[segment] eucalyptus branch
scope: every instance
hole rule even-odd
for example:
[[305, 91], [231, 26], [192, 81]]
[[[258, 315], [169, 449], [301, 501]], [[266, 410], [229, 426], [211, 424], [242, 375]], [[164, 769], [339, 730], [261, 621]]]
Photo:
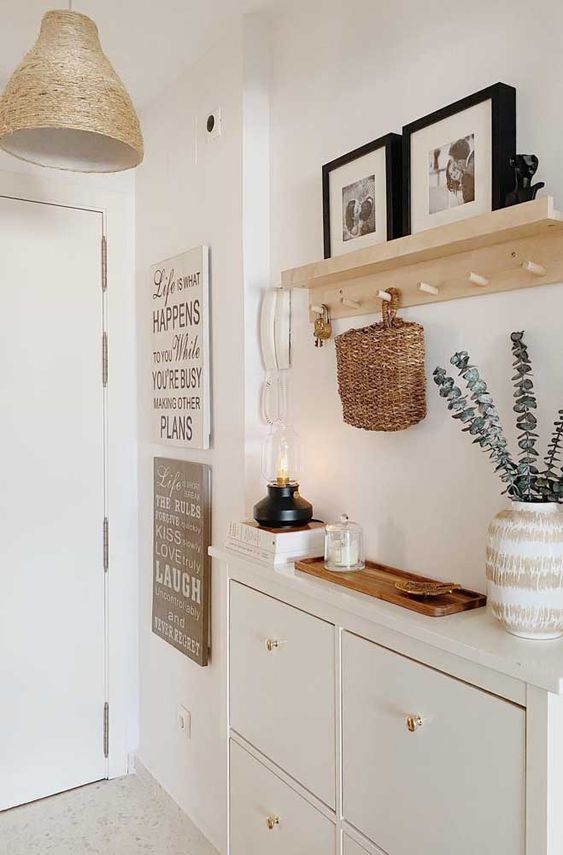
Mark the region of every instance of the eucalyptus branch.
[[531, 377], [532, 369], [528, 351], [523, 339], [524, 331], [511, 333], [512, 351], [515, 358], [513, 364], [517, 374], [512, 378], [516, 390], [514, 394], [516, 401], [512, 408], [517, 415], [516, 424], [520, 431], [518, 445], [520, 449], [521, 464], [519, 468], [520, 482], [529, 502], [532, 498], [533, 488], [533, 476], [539, 475], [539, 471], [535, 465], [535, 460], [539, 455], [536, 446], [538, 435], [535, 431], [537, 424], [537, 419], [532, 410], [537, 409], [537, 402]]
[[467, 351], [456, 352], [450, 360], [467, 386], [468, 394], [464, 394], [453, 378], [447, 374], [444, 368], [436, 367], [433, 378], [453, 417], [461, 422], [463, 431], [474, 437], [473, 442], [489, 453], [490, 458], [495, 464], [495, 471], [506, 486], [505, 490], [513, 500], [528, 502], [563, 502], [563, 472], [561, 468], [561, 458], [563, 454], [563, 410], [559, 410], [559, 419], [554, 422], [554, 430], [545, 459], [545, 470], [540, 472], [537, 465], [537, 417], [533, 411], [538, 409], [534, 388], [531, 361], [524, 340], [524, 332], [514, 332], [511, 336], [515, 373], [513, 379], [515, 388], [513, 409], [517, 416], [519, 463], [511, 457], [498, 412], [486, 383], [475, 366], [471, 365]]
[[545, 475], [548, 477], [556, 477], [556, 467], [561, 468], [560, 464], [563, 440], [563, 410], [559, 410], [559, 414], [560, 418], [554, 422], [554, 429], [547, 453], [544, 460], [545, 466]]
[[478, 370], [469, 364], [469, 358], [466, 351], [452, 355], [451, 363], [457, 367], [460, 375], [464, 378], [471, 394], [471, 403], [467, 401], [467, 396], [462, 395], [461, 390], [443, 368], [437, 368], [434, 372], [434, 381], [440, 388], [440, 395], [447, 400], [449, 410], [453, 411], [452, 417], [459, 420], [466, 425], [463, 430], [476, 438], [472, 442], [479, 444], [482, 449], [489, 452], [489, 456], [496, 463], [495, 470], [506, 484], [508, 492], [512, 492], [511, 488], [516, 467], [507, 450], [507, 443], [503, 433], [499, 417], [485, 382], [480, 378]]
[[[536, 479], [536, 487], [541, 491], [544, 501], [560, 501], [563, 494], [563, 480], [561, 476], [561, 471], [560, 457], [563, 441], [563, 417], [555, 420], [554, 425], [554, 429], [544, 461], [545, 469]], [[559, 410], [559, 417], [563, 416], [563, 410]]]

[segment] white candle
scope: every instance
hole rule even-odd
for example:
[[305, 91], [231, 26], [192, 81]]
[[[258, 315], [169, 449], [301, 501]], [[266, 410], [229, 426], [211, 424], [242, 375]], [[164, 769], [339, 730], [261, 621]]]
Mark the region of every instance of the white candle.
[[332, 564], [344, 568], [354, 567], [358, 562], [358, 543], [348, 533], [338, 538], [334, 538], [331, 543], [329, 559]]

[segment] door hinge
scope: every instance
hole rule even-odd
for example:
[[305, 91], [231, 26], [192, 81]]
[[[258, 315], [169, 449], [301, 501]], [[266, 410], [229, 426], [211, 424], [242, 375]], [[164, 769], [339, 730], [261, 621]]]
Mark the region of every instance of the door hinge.
[[105, 235], [102, 235], [101, 244], [101, 264], [102, 286], [102, 290], [104, 293], [107, 289], [107, 239]]
[[107, 572], [109, 568], [109, 521], [106, 516], [103, 521], [103, 566], [104, 572]]
[[102, 338], [102, 378], [103, 386], [106, 387], [108, 382], [108, 337], [106, 332], [104, 332]]
[[104, 757], [107, 758], [109, 757], [109, 704], [107, 701], [104, 705], [104, 712], [103, 735], [103, 743]]

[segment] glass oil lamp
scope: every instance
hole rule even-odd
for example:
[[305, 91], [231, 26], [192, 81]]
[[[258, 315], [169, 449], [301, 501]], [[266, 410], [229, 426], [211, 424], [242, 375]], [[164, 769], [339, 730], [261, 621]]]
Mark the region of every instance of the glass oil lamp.
[[301, 466], [301, 445], [298, 435], [292, 428], [279, 420], [272, 427], [264, 442], [262, 453], [262, 473], [267, 483], [267, 495], [254, 506], [254, 518], [261, 525], [267, 527], [289, 527], [305, 525], [311, 520], [313, 513], [312, 504], [300, 496], [298, 479]]
[[362, 528], [357, 523], [350, 521], [347, 515], [343, 514], [338, 522], [326, 525], [325, 542], [325, 568], [334, 572], [348, 572], [361, 570], [365, 568]]

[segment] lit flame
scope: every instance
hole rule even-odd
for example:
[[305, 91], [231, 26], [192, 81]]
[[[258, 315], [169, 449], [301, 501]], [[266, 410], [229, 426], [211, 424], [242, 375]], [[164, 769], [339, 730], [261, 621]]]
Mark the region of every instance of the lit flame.
[[276, 482], [278, 486], [286, 486], [289, 482], [289, 443], [284, 437], [280, 442], [276, 468]]

